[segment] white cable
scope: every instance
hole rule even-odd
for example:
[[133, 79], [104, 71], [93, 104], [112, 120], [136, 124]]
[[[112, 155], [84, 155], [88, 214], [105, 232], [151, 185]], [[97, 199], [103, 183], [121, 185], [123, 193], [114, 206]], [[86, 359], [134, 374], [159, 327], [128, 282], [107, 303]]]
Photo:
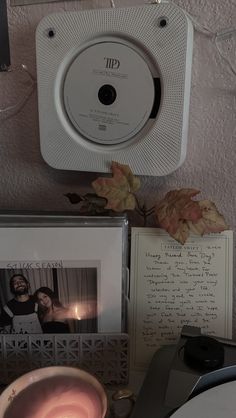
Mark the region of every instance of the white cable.
[[233, 36], [231, 35], [236, 35], [236, 28], [229, 29], [223, 30], [219, 32], [216, 33], [214, 32], [204, 25], [198, 22], [192, 15], [185, 11], [184, 12], [189, 18], [192, 22], [196, 30], [204, 34], [204, 35], [212, 37], [217, 50], [219, 54], [223, 60], [229, 67], [231, 71], [235, 76], [236, 74], [236, 70], [228, 58], [225, 57], [219, 46], [218, 42], [222, 40], [226, 40], [231, 38]]
[[236, 36], [236, 29], [234, 28], [230, 29], [223, 30], [220, 32], [216, 34], [216, 38], [219, 40], [226, 40], [232, 38], [233, 35]]
[[215, 36], [215, 33], [209, 29], [209, 28], [204, 25], [200, 23], [190, 14], [184, 10], [184, 12], [186, 15], [192, 22], [195, 29], [196, 30], [206, 35], [211, 37]]
[[218, 52], [223, 60], [229, 65], [230, 65], [230, 68], [234, 75], [236, 75], [236, 70], [229, 60], [227, 59], [221, 50], [219, 44], [220, 41], [226, 40], [232, 38], [232, 36], [236, 36], [236, 29], [235, 28], [223, 30], [220, 32], [216, 33], [215, 40], [215, 44]]
[[25, 94], [22, 99], [21, 99], [15, 104], [2, 109], [0, 109], [0, 117], [4, 116], [4, 120], [15, 115], [21, 111], [25, 104], [28, 100], [35, 89], [37, 84], [36, 80], [32, 74], [31, 74], [26, 65], [22, 64], [20, 68], [21, 69], [11, 69], [7, 72], [11, 72], [16, 70], [19, 71], [23, 69], [27, 74], [29, 77], [31, 83]]
[[[233, 65], [229, 60], [229, 59], [225, 57], [219, 46], [218, 42], [221, 41], [225, 40], [230, 39], [233, 35], [236, 36], [236, 28], [228, 29], [215, 33], [207, 27], [201, 23], [197, 21], [195, 17], [194, 17], [189, 13], [185, 10], [184, 11], [184, 12], [189, 19], [190, 19], [193, 24], [195, 30], [203, 34], [212, 38], [215, 44], [217, 50], [222, 59], [229, 67], [231, 71], [235, 76], [236, 74], [236, 70]], [[161, 0], [154, 0], [154, 3], [161, 3]], [[182, 10], [179, 6], [175, 4], [176, 6]]]
[[225, 57], [220, 48], [217, 41], [217, 36], [215, 39], [215, 45], [219, 54], [224, 62], [226, 62], [229, 66], [233, 74], [236, 76], [236, 70], [229, 60]]
[[111, 7], [114, 8], [115, 8], [115, 4], [114, 0], [110, 0]]

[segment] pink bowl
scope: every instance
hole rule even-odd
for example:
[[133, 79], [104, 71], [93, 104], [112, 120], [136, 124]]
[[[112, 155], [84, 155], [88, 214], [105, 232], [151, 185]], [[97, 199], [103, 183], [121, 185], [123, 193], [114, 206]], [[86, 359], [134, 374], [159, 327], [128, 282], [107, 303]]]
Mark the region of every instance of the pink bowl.
[[28, 418], [104, 418], [107, 410], [107, 396], [102, 386], [97, 379], [90, 374], [82, 370], [72, 367], [51, 366], [46, 368], [37, 369], [23, 375], [10, 384], [2, 393], [0, 397], [0, 418], [17, 418], [21, 417]]

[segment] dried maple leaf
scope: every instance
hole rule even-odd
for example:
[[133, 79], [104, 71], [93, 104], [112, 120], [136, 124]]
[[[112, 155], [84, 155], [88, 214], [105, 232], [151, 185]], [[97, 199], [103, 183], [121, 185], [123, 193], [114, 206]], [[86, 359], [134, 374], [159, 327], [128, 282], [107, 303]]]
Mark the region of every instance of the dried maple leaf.
[[202, 212], [202, 218], [194, 222], [188, 222], [188, 224], [190, 231], [196, 234], [201, 235], [213, 232], [213, 233], [220, 232], [224, 231], [224, 230], [228, 229], [228, 225], [227, 225], [223, 216], [218, 211], [215, 204], [208, 200], [204, 200], [198, 202]]
[[156, 205], [155, 209], [155, 213], [157, 221], [161, 228], [165, 229], [171, 236], [179, 241], [179, 242], [184, 243], [188, 237], [188, 228], [187, 221], [191, 221], [195, 222], [202, 217], [202, 211], [198, 203], [200, 203], [190, 199], [199, 193], [199, 191], [194, 189], [181, 189], [179, 190], [175, 190], [168, 192], [162, 201]]
[[133, 193], [140, 188], [140, 182], [139, 178], [135, 177], [132, 172], [129, 166], [120, 164], [116, 162], [112, 162], [111, 168], [113, 177], [109, 178], [105, 177], [101, 177], [94, 181], [92, 185], [97, 195], [103, 197], [107, 199], [107, 204], [105, 208], [110, 209], [117, 212], [122, 212], [126, 210], [134, 210], [136, 205], [136, 201], [135, 197]]
[[174, 239], [183, 245], [185, 243], [189, 236], [189, 229], [188, 225], [186, 221], [180, 221], [178, 227], [178, 228], [175, 233], [171, 235]]

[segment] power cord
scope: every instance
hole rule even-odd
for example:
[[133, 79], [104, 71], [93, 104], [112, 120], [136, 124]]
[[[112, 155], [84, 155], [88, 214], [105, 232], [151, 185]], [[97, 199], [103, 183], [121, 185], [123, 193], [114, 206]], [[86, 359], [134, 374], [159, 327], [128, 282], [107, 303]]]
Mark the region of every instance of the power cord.
[[30, 72], [25, 64], [21, 64], [20, 68], [11, 69], [7, 71], [4, 75], [8, 74], [9, 72], [16, 71], [20, 71], [24, 70], [27, 75], [30, 82], [29, 86], [26, 91], [23, 97], [15, 104], [1, 109], [0, 107], [0, 119], [2, 118], [7, 119], [14, 116], [15, 115], [20, 112], [32, 94], [36, 87], [37, 83], [36, 79]]
[[229, 67], [232, 73], [236, 76], [236, 70], [233, 65], [230, 61], [223, 53], [219, 45], [219, 41], [227, 40], [231, 38], [236, 35], [236, 28], [234, 28], [222, 30], [218, 32], [214, 32], [204, 25], [198, 22], [192, 15], [185, 11], [184, 12], [191, 21], [192, 22], [195, 29], [196, 30], [201, 33], [212, 38], [215, 44], [217, 50], [219, 54], [223, 60]]
[[[232, 36], [236, 36], [236, 28], [234, 28], [223, 30], [219, 32], [214, 32], [204, 25], [199, 22], [189, 13], [185, 10], [184, 11], [185, 15], [190, 19], [193, 24], [195, 30], [203, 34], [212, 38], [213, 38], [216, 48], [219, 54], [223, 60], [229, 67], [234, 76], [235, 74], [236, 76], [236, 70], [233, 65], [229, 60], [230, 59], [226, 58], [221, 49], [219, 45], [219, 42], [223, 40], [227, 40], [231, 38]], [[159, 4], [167, 2], [166, 0], [152, 0], [147, 4]], [[183, 11], [183, 9], [175, 3], [176, 7]]]
[[[219, 54], [223, 60], [229, 67], [232, 73], [236, 76], [236, 70], [231, 62], [226, 58], [221, 49], [219, 45], [220, 41], [229, 39], [236, 35], [236, 28], [227, 29], [219, 32], [214, 32], [204, 25], [198, 22], [192, 15], [185, 11], [184, 12], [191, 21], [195, 29], [201, 33], [212, 38], [213, 38], [216, 48]], [[2, 109], [0, 107], [0, 119], [2, 118], [7, 119], [15, 115], [20, 112], [30, 97], [35, 89], [37, 84], [37, 80], [30, 72], [25, 64], [22, 64], [20, 68], [16, 69], [12, 69], [8, 70], [4, 75], [12, 71], [19, 71], [23, 70], [27, 74], [29, 78], [30, 84], [23, 98], [19, 100], [16, 104], [10, 106]], [[115, 4], [114, 0], [110, 0], [111, 7], [115, 9]], [[151, 3], [159, 4], [163, 1], [161, 0], [155, 0]]]
[[236, 29], [230, 29], [232, 30], [228, 30], [220, 32], [215, 35], [215, 44], [218, 51], [222, 59], [229, 65], [232, 72], [236, 77], [236, 70], [229, 60], [227, 59], [221, 50], [219, 46], [219, 42], [222, 40], [227, 40], [231, 38], [233, 37], [231, 36], [236, 36]]

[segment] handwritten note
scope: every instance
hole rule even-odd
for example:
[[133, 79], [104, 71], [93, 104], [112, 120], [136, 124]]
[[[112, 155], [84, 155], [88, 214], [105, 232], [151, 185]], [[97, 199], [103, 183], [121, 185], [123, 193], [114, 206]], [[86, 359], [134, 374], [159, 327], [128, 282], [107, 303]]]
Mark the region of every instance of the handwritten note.
[[232, 231], [227, 231], [223, 233], [207, 235], [203, 237], [191, 236], [183, 247], [163, 231], [155, 228], [132, 228], [131, 257], [131, 292], [130, 303], [131, 307], [130, 318], [131, 347], [132, 357], [132, 367], [141, 369], [147, 366], [153, 354], [161, 345], [175, 343], [184, 325], [189, 325], [201, 327], [202, 332], [208, 335], [231, 338], [232, 330], [232, 259], [233, 237]]

